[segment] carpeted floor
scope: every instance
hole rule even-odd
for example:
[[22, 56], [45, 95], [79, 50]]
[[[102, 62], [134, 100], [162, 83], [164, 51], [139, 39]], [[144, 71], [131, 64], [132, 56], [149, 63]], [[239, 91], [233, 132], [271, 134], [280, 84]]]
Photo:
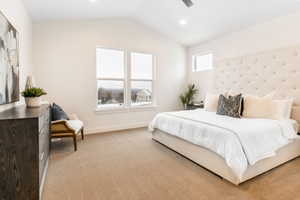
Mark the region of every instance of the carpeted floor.
[[204, 169], [163, 146], [151, 140], [151, 135], [144, 128], [124, 131], [101, 134], [87, 136], [84, 141], [79, 140], [77, 153], [73, 151], [73, 147], [72, 140], [66, 139], [54, 142], [47, 177], [44, 188], [43, 200], [209, 200], [252, 200], [256, 199], [267, 200], [287, 200], [300, 199], [300, 159], [295, 160], [238, 186], [235, 186]]

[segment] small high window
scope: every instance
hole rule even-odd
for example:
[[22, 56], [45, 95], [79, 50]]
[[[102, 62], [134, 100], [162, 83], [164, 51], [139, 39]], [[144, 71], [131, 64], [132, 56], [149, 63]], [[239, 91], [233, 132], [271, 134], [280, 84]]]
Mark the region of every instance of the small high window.
[[213, 55], [212, 53], [209, 53], [205, 54], [200, 54], [192, 56], [192, 71], [195, 72], [207, 70], [211, 70], [213, 67]]

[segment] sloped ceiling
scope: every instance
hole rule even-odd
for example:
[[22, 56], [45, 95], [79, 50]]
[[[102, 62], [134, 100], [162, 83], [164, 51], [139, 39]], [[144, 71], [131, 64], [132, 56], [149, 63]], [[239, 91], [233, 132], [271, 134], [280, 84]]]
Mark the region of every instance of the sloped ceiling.
[[[300, 11], [300, 0], [194, 0], [194, 6], [190, 8], [186, 7], [181, 0], [95, 0], [95, 2], [90, 2], [90, 0], [23, 0], [28, 10], [34, 21], [41, 22], [46, 20], [75, 19], [92, 19], [105, 18], [124, 17], [131, 18], [151, 27], [164, 34], [170, 37], [184, 45], [188, 46], [212, 39], [220, 35], [238, 30], [254, 24], [263, 22], [279, 16], [286, 15], [290, 13]], [[178, 20], [184, 20], [188, 23], [185, 25], [180, 25]]]

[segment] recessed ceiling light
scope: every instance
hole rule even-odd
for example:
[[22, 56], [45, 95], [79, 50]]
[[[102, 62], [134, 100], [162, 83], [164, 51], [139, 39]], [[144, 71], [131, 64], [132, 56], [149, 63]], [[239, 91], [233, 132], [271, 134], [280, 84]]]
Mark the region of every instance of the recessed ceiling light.
[[98, 2], [97, 1], [97, 0], [88, 0], [92, 3]]
[[181, 19], [181, 21], [180, 19], [178, 23], [183, 26], [187, 24], [187, 21], [185, 19]]

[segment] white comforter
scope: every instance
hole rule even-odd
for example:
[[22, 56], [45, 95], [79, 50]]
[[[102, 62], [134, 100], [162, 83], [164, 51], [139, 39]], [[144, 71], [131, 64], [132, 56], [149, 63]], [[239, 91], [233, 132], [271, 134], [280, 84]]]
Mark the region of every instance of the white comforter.
[[149, 130], [152, 131], [158, 129], [183, 139], [200, 146], [207, 148], [223, 157], [228, 165], [240, 179], [248, 166], [248, 164], [253, 165], [258, 161], [275, 155], [275, 151], [287, 144], [297, 137], [297, 134], [293, 126], [294, 120], [281, 120], [283, 121], [264, 119], [248, 119], [244, 118], [240, 119], [218, 115], [212, 112], [208, 112], [201, 109], [190, 111], [185, 111], [162, 113], [158, 114], [149, 125]]

